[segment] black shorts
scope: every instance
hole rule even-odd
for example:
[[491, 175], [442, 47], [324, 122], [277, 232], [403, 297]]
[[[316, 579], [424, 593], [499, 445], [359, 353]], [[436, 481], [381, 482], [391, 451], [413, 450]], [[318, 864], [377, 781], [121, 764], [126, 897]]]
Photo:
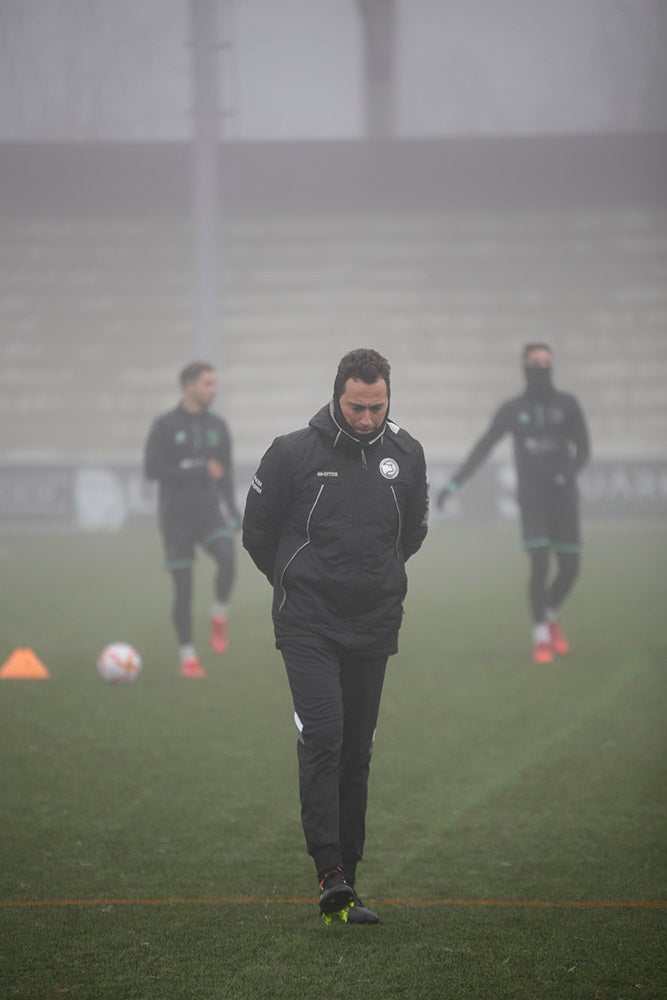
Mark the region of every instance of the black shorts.
[[579, 501], [576, 481], [570, 480], [561, 485], [554, 483], [527, 486], [523, 485], [519, 492], [519, 500], [523, 546], [527, 550], [549, 547], [562, 552], [578, 552], [581, 547], [580, 534]]
[[184, 512], [172, 513], [160, 510], [160, 526], [165, 552], [166, 568], [170, 570], [188, 568], [193, 565], [196, 544], [206, 548], [217, 538], [232, 538], [234, 532], [227, 524], [219, 507], [211, 506], [189, 515]]

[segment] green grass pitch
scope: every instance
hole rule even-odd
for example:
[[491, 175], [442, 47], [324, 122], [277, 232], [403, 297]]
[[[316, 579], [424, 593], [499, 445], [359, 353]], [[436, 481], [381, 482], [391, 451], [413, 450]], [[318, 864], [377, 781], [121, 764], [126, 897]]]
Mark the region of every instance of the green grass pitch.
[[[313, 869], [303, 847], [297, 802], [295, 732], [282, 661], [273, 646], [269, 617], [270, 590], [239, 547], [229, 655], [218, 659], [204, 649], [212, 567], [202, 555], [196, 570], [197, 631], [209, 676], [204, 682], [179, 679], [168, 612], [171, 596], [154, 525], [137, 526], [112, 535], [45, 532], [0, 533], [0, 664], [18, 647], [31, 647], [52, 672], [49, 681], [0, 680], [1, 732], [0, 998], [197, 998], [450, 998], [454, 1000], [615, 1000], [667, 997], [665, 966], [665, 667], [667, 660], [667, 530], [663, 524], [609, 523], [587, 525], [581, 578], [562, 619], [575, 651], [550, 667], [530, 663], [525, 561], [512, 526], [435, 523], [422, 552], [412, 560], [400, 654], [390, 660], [371, 775], [366, 861], [360, 868], [359, 891], [382, 913], [379, 927], [323, 926], [317, 915]], [[106, 642], [128, 640], [141, 651], [145, 667], [136, 685], [109, 688], [96, 676], [95, 659]]]

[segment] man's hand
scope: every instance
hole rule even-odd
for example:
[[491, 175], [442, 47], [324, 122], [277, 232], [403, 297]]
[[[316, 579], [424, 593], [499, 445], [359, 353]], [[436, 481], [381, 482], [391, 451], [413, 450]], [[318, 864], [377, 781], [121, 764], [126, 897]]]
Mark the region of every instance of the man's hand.
[[439, 491], [436, 498], [437, 509], [442, 510], [448, 498], [457, 491], [457, 485], [453, 482], [449, 482], [446, 486]]

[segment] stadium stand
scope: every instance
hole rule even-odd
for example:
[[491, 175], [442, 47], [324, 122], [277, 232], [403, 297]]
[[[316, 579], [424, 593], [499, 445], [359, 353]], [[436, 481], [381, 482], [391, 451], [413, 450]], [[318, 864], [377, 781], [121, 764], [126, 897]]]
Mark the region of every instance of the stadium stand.
[[[221, 176], [224, 244], [221, 266], [220, 369], [220, 406], [233, 427], [239, 460], [253, 464], [275, 434], [298, 426], [324, 401], [338, 357], [351, 346], [373, 345], [388, 355], [394, 368], [395, 415], [421, 438], [431, 458], [455, 459], [485, 425], [492, 403], [514, 392], [518, 384], [518, 350], [527, 340], [548, 340], [556, 349], [559, 381], [580, 396], [589, 415], [597, 455], [664, 458], [667, 438], [667, 203], [664, 189], [665, 137], [616, 136], [572, 139], [286, 145], [231, 144], [222, 148]], [[149, 421], [176, 399], [175, 373], [195, 353], [188, 154], [182, 147], [4, 147], [0, 149], [3, 194], [0, 224], [0, 463], [137, 463]]]

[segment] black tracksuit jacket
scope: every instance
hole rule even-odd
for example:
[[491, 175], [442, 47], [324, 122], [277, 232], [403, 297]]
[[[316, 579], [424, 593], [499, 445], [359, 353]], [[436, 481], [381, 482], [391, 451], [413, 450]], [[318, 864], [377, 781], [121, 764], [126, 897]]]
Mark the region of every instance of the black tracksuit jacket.
[[590, 446], [586, 422], [580, 405], [573, 395], [550, 388], [544, 395], [537, 396], [528, 391], [505, 402], [500, 406], [487, 430], [477, 441], [461, 467], [452, 475], [451, 480], [460, 486], [471, 477], [501, 438], [508, 433], [512, 435], [519, 488], [519, 494], [532, 494], [546, 488], [548, 492], [558, 480], [574, 483], [579, 472], [589, 458]]
[[369, 443], [354, 439], [337, 424], [331, 403], [320, 410], [304, 429], [276, 438], [263, 457], [248, 494], [243, 525], [243, 543], [257, 566], [268, 578], [274, 589], [272, 612], [277, 646], [298, 638], [321, 636], [339, 643], [346, 651], [395, 653], [407, 586], [405, 561], [419, 549], [427, 533], [428, 490], [424, 452], [419, 442], [391, 421], [385, 423], [383, 431]]
[[[144, 455], [144, 471], [148, 480], [158, 480], [160, 517], [168, 522], [190, 522], [209, 510], [219, 508], [220, 500], [224, 502], [227, 516], [238, 522], [240, 518], [236, 508], [230, 435], [226, 422], [218, 415], [209, 411], [194, 414], [187, 411], [180, 405], [153, 421], [146, 443]], [[211, 458], [217, 459], [225, 469], [223, 479], [212, 480], [207, 470], [207, 461]]]

